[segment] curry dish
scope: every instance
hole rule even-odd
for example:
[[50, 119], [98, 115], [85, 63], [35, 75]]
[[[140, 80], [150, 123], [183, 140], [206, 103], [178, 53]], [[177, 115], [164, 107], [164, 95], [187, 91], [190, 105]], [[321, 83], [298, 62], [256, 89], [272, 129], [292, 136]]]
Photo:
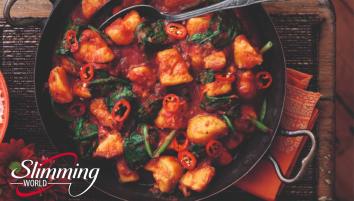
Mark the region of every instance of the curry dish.
[[[109, 0], [83, 0], [74, 11], [63, 36], [59, 41], [48, 81], [49, 92], [51, 96], [53, 109], [59, 117], [65, 120], [73, 131], [70, 136], [77, 145], [77, 151], [82, 158], [103, 158], [114, 162], [120, 183], [140, 182], [141, 174], [151, 174], [154, 180], [153, 189], [166, 193], [172, 192], [177, 188], [187, 197], [192, 192], [202, 192], [212, 182], [218, 168], [231, 164], [239, 148], [256, 132], [266, 134], [271, 131], [263, 122], [266, 111], [266, 93], [272, 82], [272, 75], [266, 70], [271, 67], [263, 65], [263, 55], [272, 47], [270, 41], [261, 48], [256, 46], [243, 27], [242, 22], [233, 11], [218, 12], [174, 23], [161, 20], [149, 21], [134, 10], [113, 22], [100, 32], [90, 25], [93, 17]], [[176, 12], [202, 5], [207, 1], [191, 0], [157, 0], [148, 2], [165, 12]], [[125, 0], [110, 11], [114, 13], [125, 7], [142, 3], [142, 1]]]

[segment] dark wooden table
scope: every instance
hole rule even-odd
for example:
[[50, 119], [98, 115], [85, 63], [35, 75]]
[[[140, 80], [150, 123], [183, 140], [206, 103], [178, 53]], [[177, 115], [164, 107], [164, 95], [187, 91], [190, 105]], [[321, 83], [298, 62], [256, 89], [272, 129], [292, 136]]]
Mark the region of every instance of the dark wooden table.
[[[334, 93], [335, 89], [335, 18], [332, 5], [328, 0], [284, 0], [270, 3], [265, 3], [264, 5], [269, 14], [274, 15], [315, 15], [319, 17], [321, 21], [320, 32], [320, 39], [318, 45], [318, 64], [319, 68], [316, 82], [319, 92], [323, 95], [319, 104], [320, 114], [318, 122], [318, 154], [316, 158], [317, 162], [317, 185], [316, 189], [317, 193], [317, 199], [323, 201], [328, 200], [332, 200], [334, 196], [334, 165], [335, 157], [334, 153], [335, 131], [335, 106], [334, 101], [335, 97]], [[51, 4], [45, 0], [35, 0], [23, 1], [19, 0], [14, 9], [13, 16], [20, 17], [47, 17], [51, 10]], [[0, 5], [1, 11], [3, 5]]]

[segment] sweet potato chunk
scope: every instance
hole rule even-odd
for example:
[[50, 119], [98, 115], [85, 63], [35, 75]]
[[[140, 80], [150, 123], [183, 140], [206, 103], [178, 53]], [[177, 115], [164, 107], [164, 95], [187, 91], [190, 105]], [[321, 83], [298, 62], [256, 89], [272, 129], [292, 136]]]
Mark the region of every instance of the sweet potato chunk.
[[142, 66], [138, 66], [130, 69], [129, 70], [127, 74], [127, 78], [133, 83], [132, 88], [134, 93], [139, 96], [143, 98], [147, 98], [152, 90], [152, 86], [156, 83], [157, 79], [157, 77], [156, 73], [154, 73], [152, 69], [147, 66], [143, 65]]
[[238, 74], [238, 78], [236, 82], [236, 86], [238, 94], [241, 98], [249, 100], [250, 99], [254, 98], [257, 94], [257, 88], [255, 75], [252, 71], [248, 70]]
[[194, 79], [193, 78], [188, 71], [189, 67], [175, 47], [170, 49], [168, 49], [158, 52], [157, 55], [156, 62], [158, 63], [159, 67], [160, 83], [165, 86], [170, 86], [177, 85], [190, 82]]
[[190, 119], [188, 123], [187, 132], [187, 136], [190, 141], [196, 144], [205, 144], [209, 141], [218, 137], [218, 136], [226, 134], [228, 129], [226, 124], [224, 121], [217, 117], [213, 115], [207, 114], [199, 114]]
[[147, 66], [143, 65], [142, 66], [138, 66], [133, 68], [129, 70], [127, 74], [127, 78], [133, 82], [139, 84], [150, 86], [155, 82], [155, 76], [153, 73], [152, 69]]
[[224, 68], [226, 64], [226, 57], [224, 52], [220, 51], [216, 52], [215, 52], [204, 58], [205, 68], [210, 69], [216, 70], [220, 70]]
[[119, 177], [119, 182], [123, 183], [127, 183], [134, 182], [139, 180], [139, 174], [135, 171], [131, 170], [128, 166], [125, 160], [123, 159], [121, 159], [117, 161], [116, 165], [116, 169], [118, 173]]
[[123, 151], [123, 139], [118, 131], [114, 131], [114, 129], [110, 134], [105, 137], [99, 144], [94, 154], [95, 157], [102, 157], [108, 159], [122, 155]]
[[212, 51], [214, 51], [214, 49], [211, 43], [199, 44], [195, 43], [191, 43], [189, 44], [188, 44], [187, 48], [183, 48], [183, 51], [188, 54], [187, 55], [189, 59], [191, 66], [195, 69], [200, 70], [205, 67], [205, 57], [206, 57], [211, 54]]
[[59, 66], [57, 66], [51, 70], [48, 81], [49, 87], [49, 91], [51, 96], [55, 102], [63, 104], [65, 103], [69, 103], [73, 100], [73, 96], [71, 88], [68, 81], [67, 75], [65, 69]]
[[80, 66], [75, 62], [75, 60], [66, 56], [58, 56], [57, 59], [57, 64], [65, 69], [65, 71], [69, 74], [74, 75], [78, 75], [80, 70]]
[[156, 127], [163, 129], [167, 128], [172, 129], [177, 129], [184, 128], [186, 127], [185, 118], [185, 113], [187, 110], [187, 104], [185, 100], [180, 99], [178, 109], [174, 112], [169, 112], [166, 108], [162, 107], [158, 114], [157, 118], [155, 119], [155, 123]]
[[90, 63], [106, 63], [110, 62], [114, 59], [114, 55], [112, 51], [105, 42], [100, 35], [100, 34], [90, 29], [85, 29], [87, 30], [84, 30], [80, 37], [80, 39], [79, 50], [73, 54], [75, 58], [76, 59], [83, 62]]
[[131, 43], [133, 41], [136, 27], [142, 22], [142, 20], [138, 12], [133, 10], [128, 13], [124, 18], [120, 18], [116, 20], [111, 24], [107, 27], [105, 29], [105, 33], [118, 45], [127, 45]]
[[231, 92], [232, 88], [232, 82], [226, 81], [220, 81], [216, 80], [216, 81], [209, 83], [206, 84], [204, 90], [208, 96], [217, 96], [226, 94], [230, 92]]
[[240, 35], [235, 38], [233, 45], [234, 53], [234, 61], [237, 67], [241, 69], [250, 69], [257, 65], [261, 65], [263, 61], [263, 57], [255, 47], [253, 47], [245, 35]]
[[134, 34], [133, 32], [126, 29], [124, 25], [124, 21], [121, 19], [117, 19], [110, 25], [105, 29], [105, 33], [112, 39], [112, 41], [118, 45], [126, 45], [130, 44], [133, 40], [134, 38]]
[[189, 55], [191, 65], [193, 68], [200, 69], [204, 66], [204, 60], [202, 48], [200, 45], [193, 45], [190, 49], [189, 53], [188, 51], [188, 57]]
[[106, 4], [109, 0], [82, 0], [82, 11], [83, 15], [86, 19], [90, 19], [96, 12]]
[[209, 24], [211, 20], [212, 15], [210, 14], [202, 16], [191, 18], [188, 21], [187, 19], [186, 28], [189, 36], [191, 36], [197, 33], [202, 33], [207, 31], [209, 27]]
[[72, 90], [74, 95], [81, 98], [88, 99], [86, 98], [91, 98], [92, 96], [90, 91], [86, 85], [88, 84], [81, 82], [83, 81], [77, 80], [75, 80], [73, 84], [73, 88]]
[[161, 156], [161, 157], [151, 160], [145, 167], [146, 171], [151, 171], [155, 180], [155, 187], [159, 189], [162, 192], [170, 192], [174, 189], [177, 184], [183, 173], [183, 169], [178, 161], [175, 157], [169, 156]]
[[101, 125], [112, 128], [114, 127], [114, 120], [106, 105], [105, 100], [102, 98], [96, 98], [91, 101], [90, 107], [90, 111], [93, 116], [98, 120]]
[[215, 168], [207, 164], [202, 164], [202, 165], [198, 167], [193, 170], [188, 171], [181, 177], [179, 188], [185, 196], [189, 196], [190, 194], [190, 190], [201, 192], [206, 189], [206, 188], [211, 181], [215, 174]]
[[142, 23], [142, 20], [138, 12], [134, 10], [130, 11], [127, 15], [125, 15], [123, 19], [124, 23], [126, 29], [131, 31], [135, 32], [137, 26]]

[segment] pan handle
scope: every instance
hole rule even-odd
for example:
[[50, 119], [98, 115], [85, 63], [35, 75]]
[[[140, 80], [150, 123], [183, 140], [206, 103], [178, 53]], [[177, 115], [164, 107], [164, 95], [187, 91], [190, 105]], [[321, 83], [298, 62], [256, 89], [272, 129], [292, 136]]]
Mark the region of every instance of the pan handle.
[[275, 170], [280, 180], [285, 183], [293, 183], [295, 182], [302, 177], [305, 172], [305, 170], [308, 166], [312, 160], [315, 154], [316, 144], [316, 139], [314, 135], [311, 131], [307, 130], [299, 130], [297, 131], [280, 131], [281, 135], [289, 137], [294, 137], [302, 135], [306, 135], [310, 138], [311, 142], [311, 148], [309, 152], [306, 157], [304, 157], [301, 163], [301, 167], [297, 174], [294, 177], [290, 178], [286, 178], [282, 172], [276, 160], [269, 153], [268, 158], [273, 164], [275, 169]]
[[[43, 25], [45, 21], [45, 20], [37, 18], [32, 18], [32, 17], [17, 19], [12, 18], [11, 14], [10, 13], [12, 8], [17, 1], [18, 0], [6, 0], [4, 7], [3, 12], [4, 17], [7, 23], [14, 27], [24, 27], [34, 25]], [[52, 3], [53, 7], [58, 0], [48, 0]]]

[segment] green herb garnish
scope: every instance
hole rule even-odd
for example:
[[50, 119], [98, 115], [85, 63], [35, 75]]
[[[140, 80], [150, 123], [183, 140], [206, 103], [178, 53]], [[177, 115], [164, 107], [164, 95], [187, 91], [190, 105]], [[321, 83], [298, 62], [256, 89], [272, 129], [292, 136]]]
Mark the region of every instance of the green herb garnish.
[[201, 84], [205, 84], [213, 82], [215, 80], [214, 75], [215, 77], [215, 72], [213, 70], [209, 69], [208, 70], [204, 70], [200, 72], [197, 78], [197, 82], [198, 80]]
[[226, 110], [230, 108], [234, 104], [237, 99], [237, 97], [236, 95], [218, 96], [209, 96], [205, 94], [203, 99], [200, 105], [200, 107], [208, 112], [212, 112], [220, 110]]
[[230, 130], [232, 133], [236, 133], [236, 130], [231, 120], [227, 115], [223, 114], [222, 117]]
[[136, 35], [139, 44], [145, 47], [149, 47], [158, 45], [165, 44], [168, 38], [168, 37], [164, 29], [164, 24], [163, 20], [158, 20], [155, 22], [146, 22], [142, 23], [137, 27], [136, 31]]
[[259, 116], [259, 120], [262, 122], [263, 122], [266, 114], [267, 106], [267, 101], [265, 98], [264, 101], [263, 101]]
[[240, 25], [237, 19], [235, 18], [233, 13], [227, 12], [220, 12], [216, 14], [215, 14], [211, 20], [207, 31], [203, 33], [197, 33], [189, 37], [188, 40], [189, 41], [196, 43], [202, 44], [207, 42], [211, 42], [216, 48], [222, 48], [226, 46], [232, 42], [235, 36], [239, 34], [240, 32]]
[[153, 157], [152, 150], [149, 140], [149, 137], [148, 128], [146, 124], [143, 124], [141, 127], [144, 138], [144, 140], [145, 148], [147, 152], [150, 157]]
[[161, 146], [157, 148], [153, 154], [153, 158], [159, 157], [167, 148], [171, 143], [175, 136], [176, 136], [177, 132], [176, 130], [172, 130], [164, 140], [164, 141], [161, 145]]
[[261, 48], [260, 53], [263, 54], [269, 50], [273, 47], [273, 43], [270, 41], [269, 41]]
[[144, 143], [144, 138], [141, 134], [136, 132], [132, 132], [129, 137], [125, 138], [124, 141], [124, 157], [126, 161], [129, 166], [135, 169], [140, 167], [144, 165], [150, 158], [150, 157], [146, 150]]

